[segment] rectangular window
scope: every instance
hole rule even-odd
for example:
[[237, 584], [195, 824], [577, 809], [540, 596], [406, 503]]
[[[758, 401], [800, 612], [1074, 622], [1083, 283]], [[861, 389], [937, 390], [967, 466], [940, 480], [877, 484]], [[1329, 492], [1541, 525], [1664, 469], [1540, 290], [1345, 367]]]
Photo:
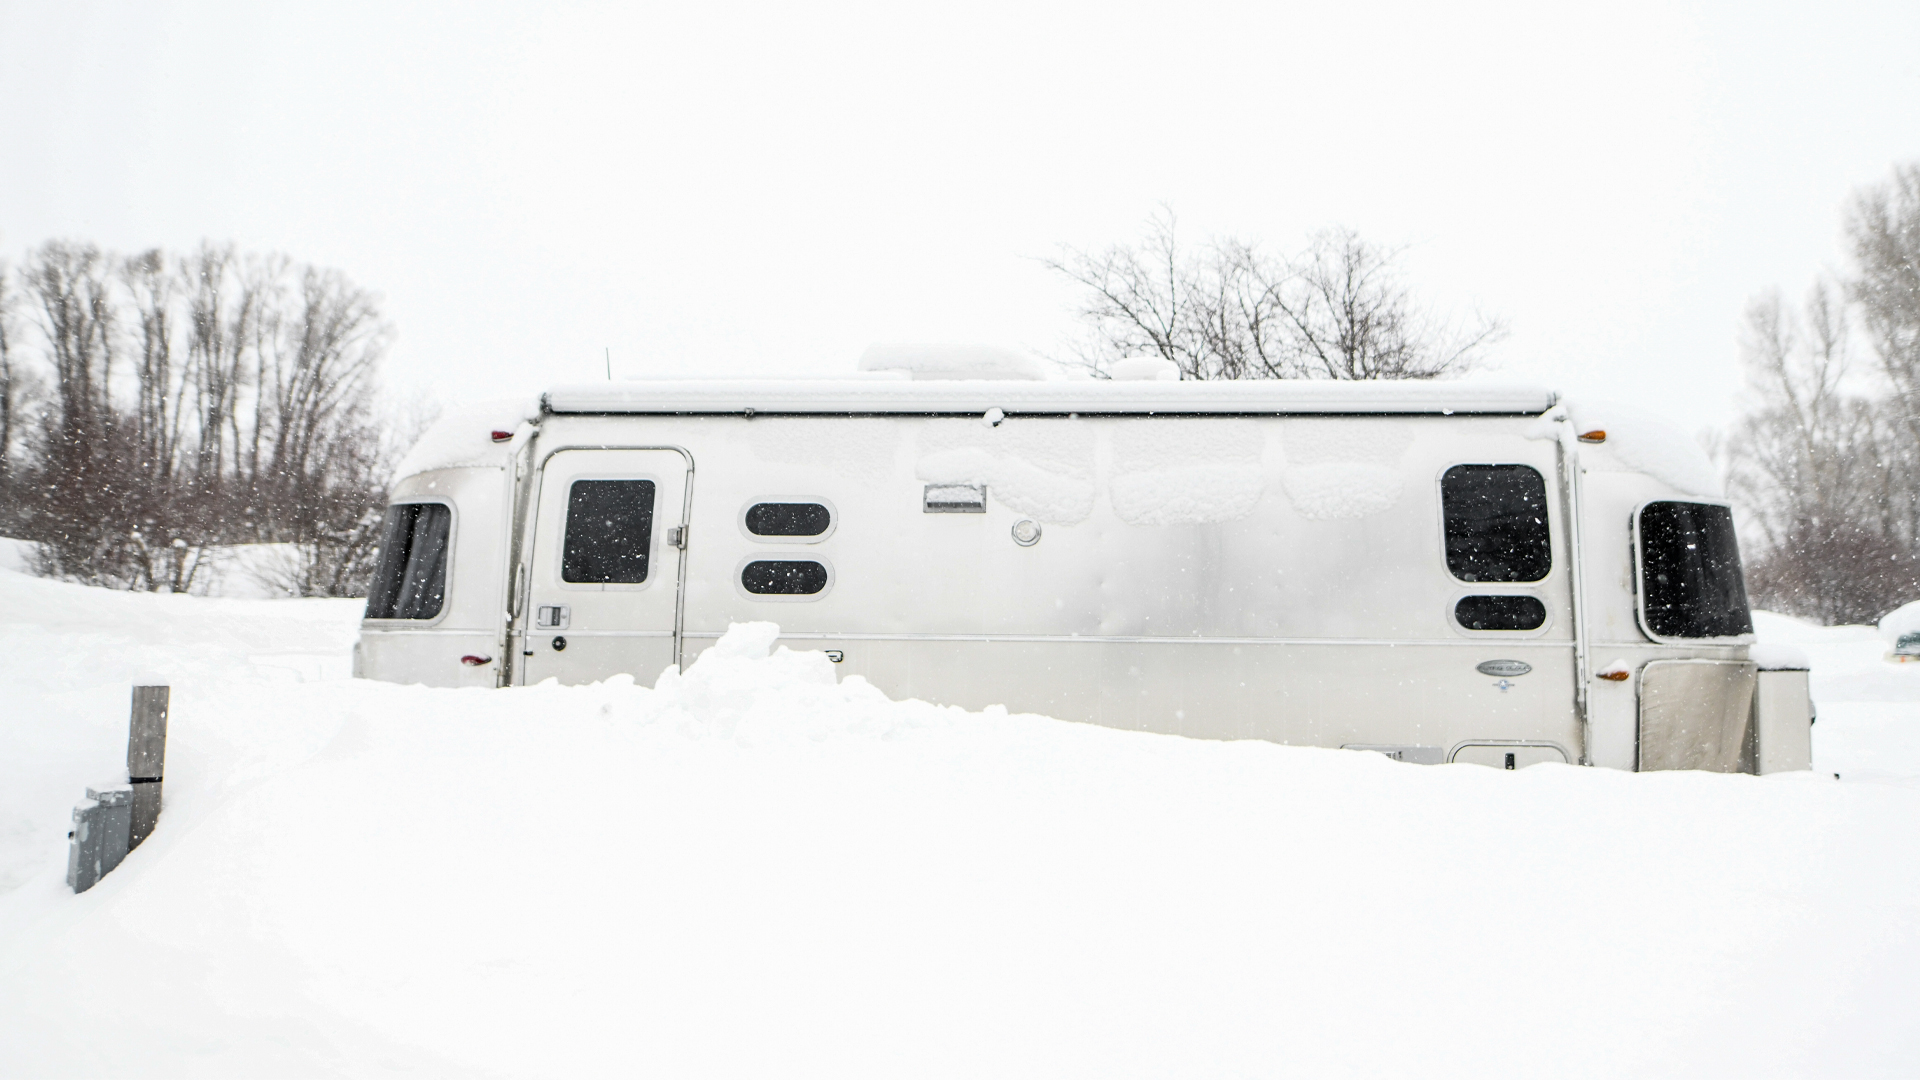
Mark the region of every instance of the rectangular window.
[[1739, 636], [1753, 631], [1731, 511], [1727, 506], [1693, 502], [1665, 501], [1646, 504], [1639, 513], [1641, 589], [1646, 630], [1654, 637], [1701, 638]]
[[1454, 465], [1441, 479], [1447, 567], [1457, 579], [1472, 582], [1530, 582], [1545, 579], [1552, 565], [1545, 481], [1533, 467], [1516, 464]]
[[440, 613], [444, 600], [451, 521], [450, 507], [439, 503], [405, 503], [388, 506], [383, 523], [378, 564], [370, 587], [365, 617], [371, 619], [433, 619]]
[[635, 584], [647, 581], [656, 484], [649, 480], [575, 480], [570, 487], [562, 564], [562, 580], [570, 583]]

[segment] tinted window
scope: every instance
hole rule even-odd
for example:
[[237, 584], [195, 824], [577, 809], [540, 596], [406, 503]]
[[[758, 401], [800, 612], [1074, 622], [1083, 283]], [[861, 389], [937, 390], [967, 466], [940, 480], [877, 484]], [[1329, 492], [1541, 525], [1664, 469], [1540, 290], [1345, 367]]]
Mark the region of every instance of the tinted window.
[[1542, 580], [1552, 567], [1545, 484], [1540, 472], [1526, 465], [1460, 465], [1448, 469], [1441, 480], [1447, 565], [1454, 577], [1471, 582], [1527, 582]]
[[370, 586], [365, 617], [373, 619], [432, 619], [440, 613], [444, 599], [452, 511], [439, 502], [389, 505], [383, 520], [378, 564]]
[[752, 534], [762, 536], [819, 536], [826, 532], [831, 523], [831, 514], [826, 506], [816, 503], [763, 502], [752, 505], [745, 515], [746, 528]]
[[1462, 627], [1473, 630], [1510, 631], [1524, 631], [1538, 629], [1546, 622], [1546, 608], [1538, 598], [1524, 595], [1481, 595], [1464, 597], [1456, 603], [1455, 618]]
[[742, 584], [747, 592], [760, 595], [806, 595], [817, 594], [826, 588], [829, 578], [827, 568], [819, 562], [801, 560], [756, 560], [747, 564], [742, 571]]
[[1644, 610], [1647, 627], [1655, 636], [1686, 638], [1734, 636], [1753, 632], [1730, 508], [1724, 506], [1686, 502], [1655, 502], [1640, 510], [1640, 552]]
[[575, 583], [640, 583], [647, 580], [655, 490], [653, 480], [575, 480], [570, 488], [562, 567], [562, 580]]

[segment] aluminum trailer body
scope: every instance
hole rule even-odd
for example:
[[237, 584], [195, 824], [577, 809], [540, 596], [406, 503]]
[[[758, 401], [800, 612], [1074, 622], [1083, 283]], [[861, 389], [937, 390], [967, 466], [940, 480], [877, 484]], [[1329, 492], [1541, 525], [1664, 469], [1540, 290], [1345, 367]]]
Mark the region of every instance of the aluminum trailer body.
[[[488, 431], [448, 429], [437, 437], [457, 452], [423, 456], [396, 484], [355, 668], [367, 677], [456, 687], [592, 682], [625, 672], [644, 682], [693, 659], [736, 621], [774, 620], [788, 646], [822, 650], [890, 695], [1196, 737], [1374, 749], [1404, 760], [1519, 767], [1540, 762], [1733, 771], [1808, 767], [1804, 719], [1763, 702], [1729, 506], [1647, 460], [1648, 447], [1581, 427], [1550, 391], [1456, 383], [1000, 382], [867, 380], [611, 383], [554, 389], [527, 416]], [[1805, 674], [1787, 674], [1778, 694], [1805, 696]]]

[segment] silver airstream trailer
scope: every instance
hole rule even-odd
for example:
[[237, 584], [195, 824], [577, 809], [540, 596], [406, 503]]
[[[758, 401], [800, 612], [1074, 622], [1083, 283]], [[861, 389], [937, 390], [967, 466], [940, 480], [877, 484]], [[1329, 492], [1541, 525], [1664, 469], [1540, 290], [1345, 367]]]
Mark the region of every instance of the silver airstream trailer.
[[1189, 736], [1376, 750], [1406, 761], [1767, 772], [1810, 767], [1806, 672], [1757, 666], [1731, 511], [1693, 442], [1641, 418], [1587, 414], [1539, 388], [1468, 383], [1196, 382], [929, 378], [926, 370], [837, 380], [612, 382], [552, 389], [535, 408], [482, 408], [445, 419], [413, 453], [396, 482], [355, 663], [363, 677], [453, 687], [587, 682], [626, 672], [648, 683], [669, 665], [689, 663], [736, 621], [774, 620], [790, 647], [818, 649], [891, 695]]

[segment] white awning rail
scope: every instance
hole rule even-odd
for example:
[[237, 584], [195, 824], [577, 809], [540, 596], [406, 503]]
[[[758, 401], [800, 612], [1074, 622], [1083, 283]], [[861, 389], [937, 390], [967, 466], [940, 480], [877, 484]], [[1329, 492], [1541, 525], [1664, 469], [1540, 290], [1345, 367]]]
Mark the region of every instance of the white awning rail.
[[857, 378], [798, 380], [667, 380], [576, 384], [554, 388], [542, 397], [545, 412], [578, 414], [894, 414], [971, 415], [997, 408], [1009, 415], [1116, 414], [1424, 414], [1537, 415], [1557, 403], [1556, 393], [1536, 386], [1471, 382], [1360, 381], [943, 381]]

